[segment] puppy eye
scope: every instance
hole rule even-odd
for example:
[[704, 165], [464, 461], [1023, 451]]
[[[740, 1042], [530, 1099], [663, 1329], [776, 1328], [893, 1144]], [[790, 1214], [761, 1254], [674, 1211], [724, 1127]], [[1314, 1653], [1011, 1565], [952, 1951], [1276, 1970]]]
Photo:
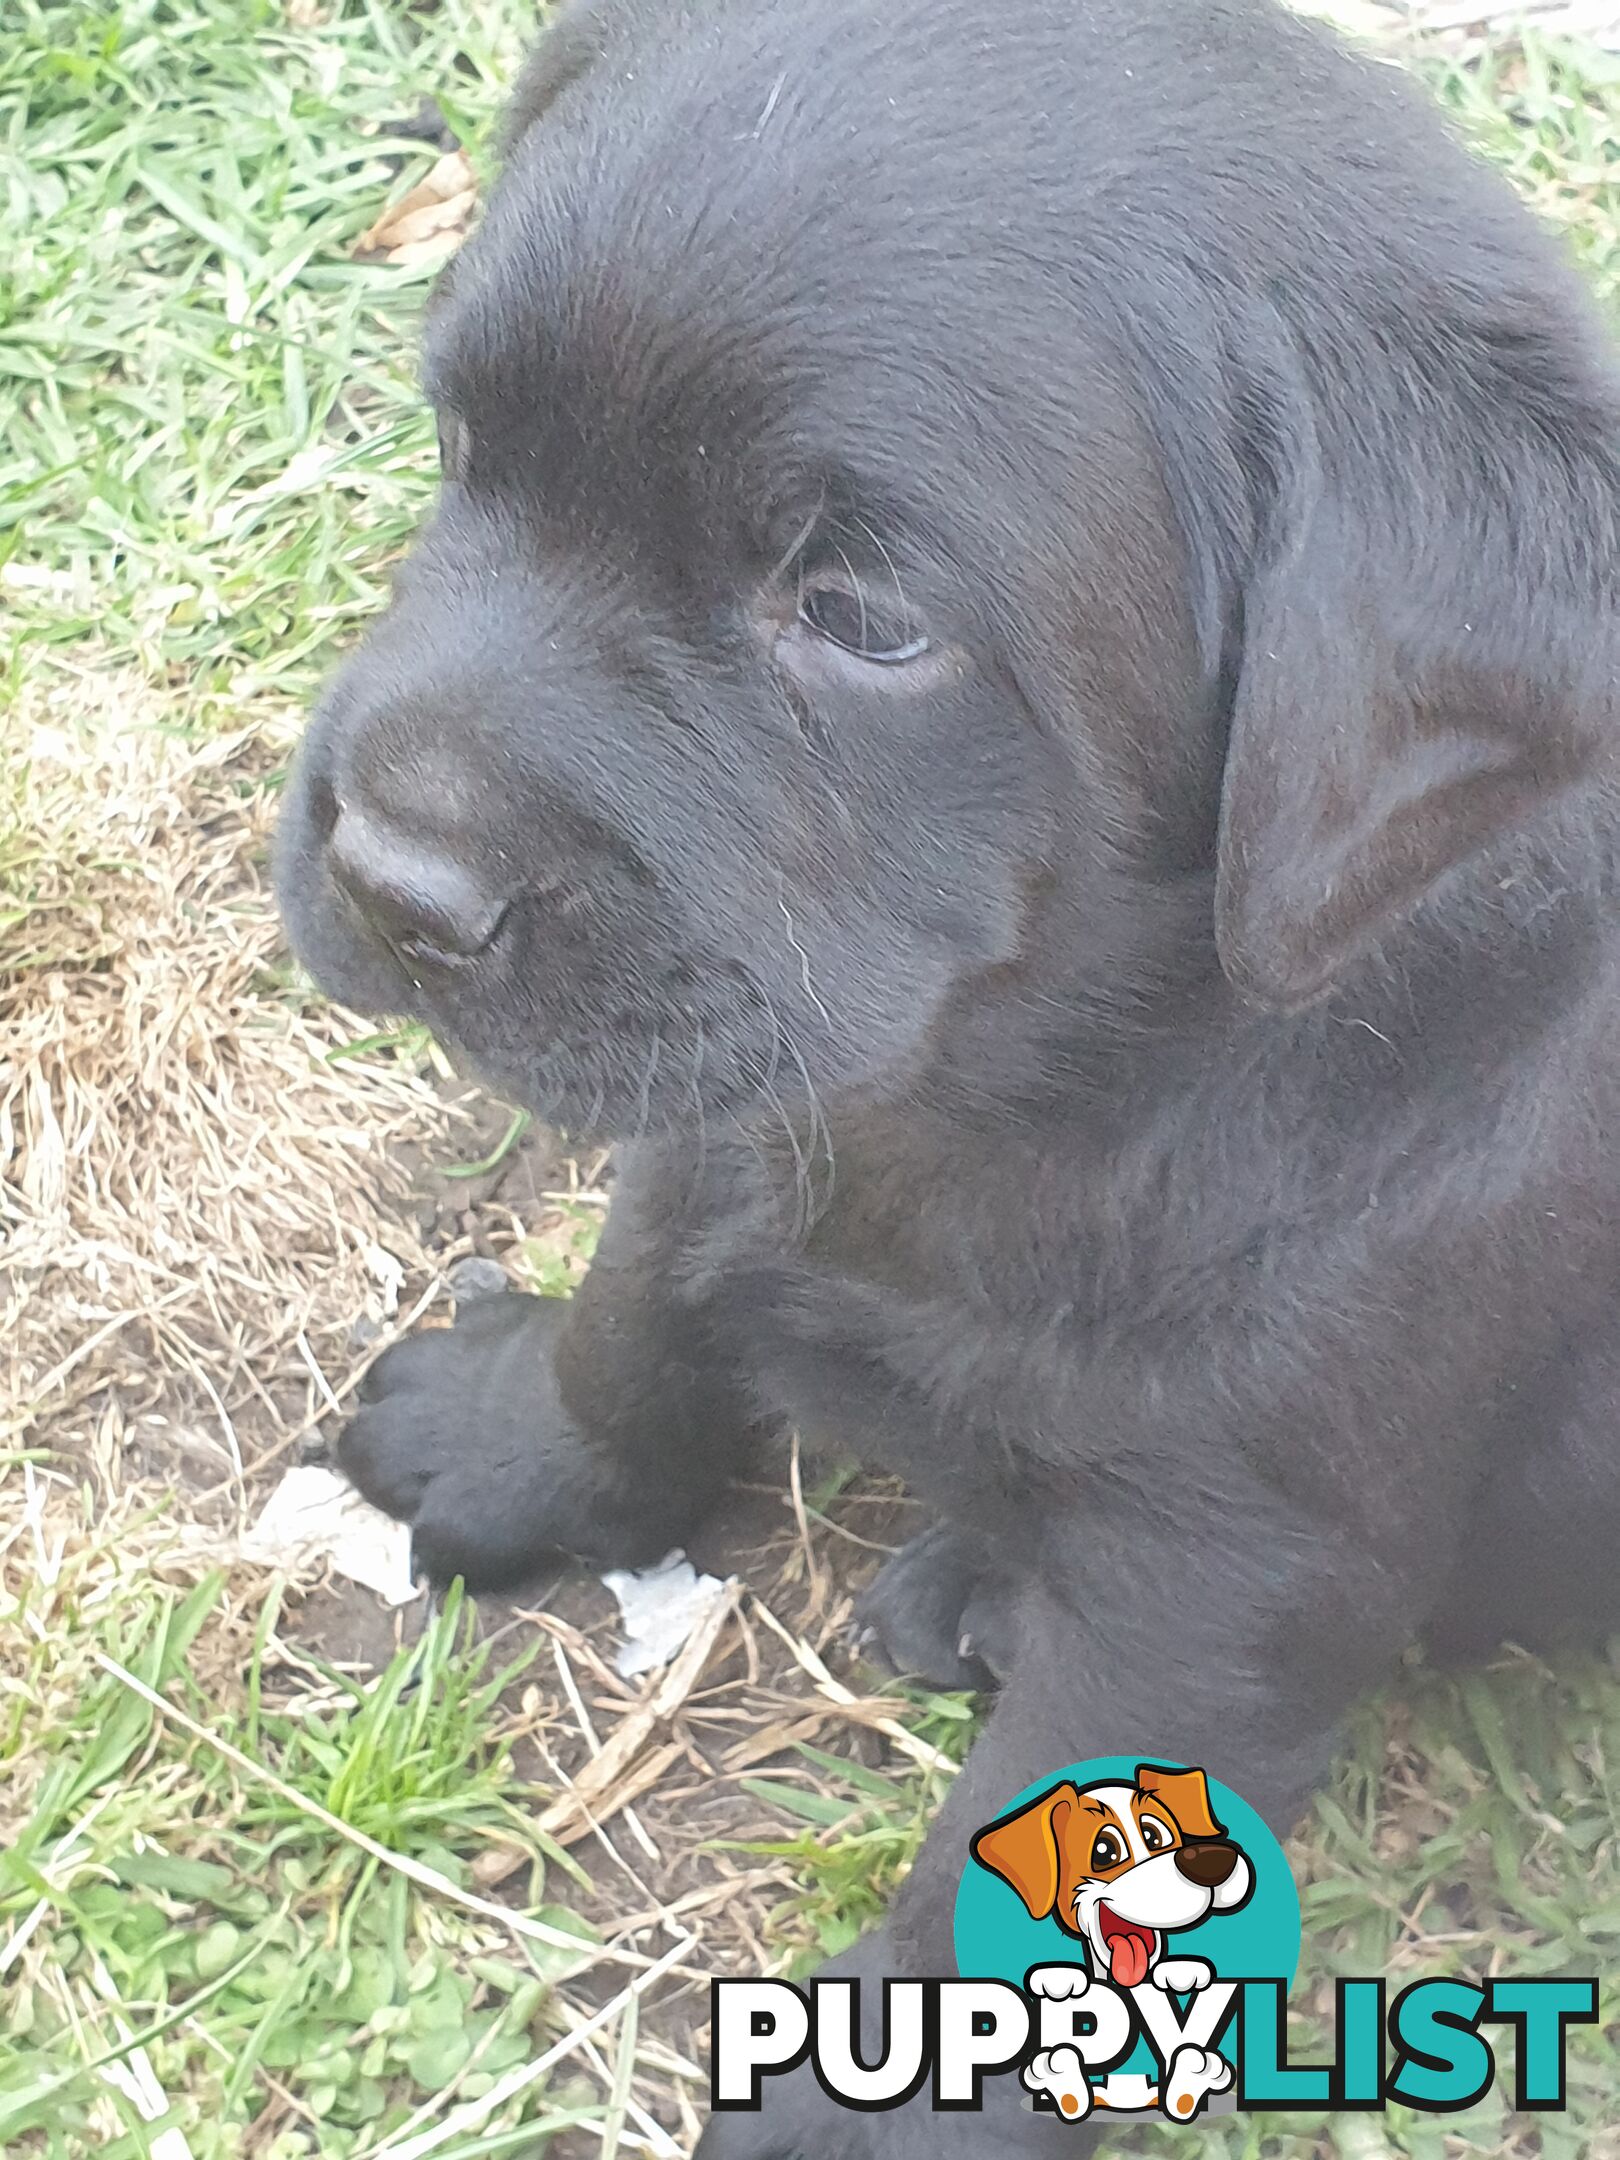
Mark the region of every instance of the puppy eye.
[[875, 597], [858, 586], [829, 580], [802, 585], [798, 605], [800, 618], [814, 633], [855, 657], [876, 665], [897, 666], [921, 657], [930, 648], [928, 639], [897, 597]]
[[1103, 1871], [1117, 1866], [1126, 1856], [1122, 1841], [1116, 1832], [1106, 1829], [1098, 1833], [1092, 1849], [1090, 1864], [1094, 1871]]
[[1168, 1833], [1158, 1821], [1151, 1817], [1143, 1817], [1141, 1821], [1141, 1830], [1144, 1843], [1150, 1852], [1157, 1852], [1167, 1849], [1171, 1841]]
[[440, 409], [437, 415], [438, 447], [442, 479], [453, 483], [465, 477], [468, 461], [470, 441], [466, 423], [459, 414], [447, 409]]

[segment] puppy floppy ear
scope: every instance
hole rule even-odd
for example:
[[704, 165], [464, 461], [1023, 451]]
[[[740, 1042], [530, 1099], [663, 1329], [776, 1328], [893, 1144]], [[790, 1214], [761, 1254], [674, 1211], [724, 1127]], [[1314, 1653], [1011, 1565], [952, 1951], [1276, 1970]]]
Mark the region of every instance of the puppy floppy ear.
[[1589, 770], [1597, 738], [1616, 718], [1617, 643], [1612, 589], [1620, 500], [1609, 442], [1615, 418], [1571, 326], [1565, 350], [1556, 319], [1516, 367], [1506, 322], [1495, 369], [1488, 345], [1450, 355], [1437, 335], [1424, 375], [1411, 356], [1364, 354], [1360, 380], [1310, 384], [1287, 331], [1274, 322], [1258, 393], [1266, 439], [1248, 464], [1266, 475], [1258, 552], [1241, 597], [1218, 836], [1214, 929], [1222, 971], [1246, 998], [1280, 1011], [1309, 1005], [1459, 865], [1535, 817]]
[[1136, 1782], [1141, 1791], [1162, 1802], [1186, 1840], [1222, 1839], [1226, 1833], [1211, 1811], [1207, 1774], [1199, 1767], [1178, 1771], [1161, 1766], [1145, 1763], [1137, 1765]]
[[606, 56], [609, 32], [607, 13], [599, 0], [564, 0], [564, 4], [549, 11], [536, 43], [519, 74], [502, 121], [501, 142], [502, 156], [510, 161], [524, 137], [568, 89], [585, 76]]
[[1066, 1781], [1016, 1812], [978, 1831], [969, 1844], [974, 1860], [1010, 1884], [1035, 1920], [1045, 1919], [1054, 1913], [1063, 1884], [1059, 1831], [1078, 1794], [1073, 1784]]

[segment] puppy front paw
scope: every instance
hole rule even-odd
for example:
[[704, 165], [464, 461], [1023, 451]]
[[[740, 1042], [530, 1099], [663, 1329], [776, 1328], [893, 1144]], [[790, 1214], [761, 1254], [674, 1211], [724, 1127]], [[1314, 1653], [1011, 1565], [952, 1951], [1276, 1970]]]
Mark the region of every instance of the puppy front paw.
[[1062, 2046], [1039, 2051], [1020, 2073], [1022, 2084], [1032, 2093], [1050, 2098], [1059, 2114], [1068, 2122], [1078, 2122], [1088, 2118], [1092, 2108], [1092, 2094], [1080, 2053], [1073, 2046]]
[[1085, 1966], [1078, 1964], [1054, 1964], [1030, 1969], [1026, 1982], [1027, 1990], [1035, 1996], [1051, 2000], [1076, 2001], [1085, 1994], [1091, 1985], [1091, 1977]]
[[1162, 2110], [1169, 2119], [1180, 2122], [1190, 2121], [1209, 2097], [1227, 2090], [1233, 2082], [1234, 2074], [1231, 2064], [1215, 2051], [1184, 2044], [1175, 2050], [1163, 2085], [1161, 2099]]
[[1153, 1985], [1164, 1992], [1180, 1994], [1200, 1991], [1210, 1985], [1214, 1977], [1214, 1968], [1206, 1960], [1183, 1957], [1162, 1960], [1153, 1970], [1150, 1976]]
[[561, 1402], [553, 1369], [553, 1347], [568, 1310], [566, 1301], [508, 1294], [468, 1304], [449, 1329], [425, 1329], [385, 1351], [362, 1382], [359, 1410], [337, 1440], [336, 1462], [369, 1502], [412, 1527], [414, 1560], [436, 1585], [461, 1577], [471, 1590], [510, 1588], [562, 1554], [637, 1566], [668, 1548], [667, 1523], [640, 1525], [609, 1464], [583, 1441]]

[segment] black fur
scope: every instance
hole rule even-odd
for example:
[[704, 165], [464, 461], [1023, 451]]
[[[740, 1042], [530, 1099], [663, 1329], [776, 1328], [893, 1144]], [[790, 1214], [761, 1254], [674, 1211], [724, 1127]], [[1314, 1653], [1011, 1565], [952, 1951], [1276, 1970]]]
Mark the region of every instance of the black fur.
[[[298, 950], [348, 1002], [422, 1014], [503, 1089], [567, 1125], [628, 1142], [601, 1256], [569, 1312], [513, 1300], [392, 1354], [343, 1445], [361, 1487], [413, 1520], [435, 1572], [511, 1580], [548, 1548], [640, 1561], [676, 1542], [763, 1438], [789, 1424], [907, 1477], [945, 1522], [875, 1594], [874, 1618], [903, 1656], [960, 1677], [963, 1634], [1003, 1683], [982, 1738], [888, 1924], [852, 1970], [949, 1972], [951, 1900], [973, 1828], [1067, 1761], [1111, 1752], [1200, 1762], [1286, 1828], [1329, 1754], [1340, 1713], [1421, 1635], [1455, 1650], [1598, 1631], [1617, 1619], [1620, 1214], [1614, 894], [1620, 395], [1580, 292], [1509, 192], [1450, 143], [1411, 86], [1259, 0], [584, 0], [551, 32], [516, 99], [507, 174], [437, 304], [427, 359], [452, 468], [390, 612], [334, 685], [301, 758], [280, 837], [279, 883]], [[1077, 2136], [1031, 2117], [842, 2116], [804, 2076], [706, 2134], [703, 2160], [1012, 2153]], [[919, 658], [857, 659], [803, 619], [800, 603], [838, 631]]]

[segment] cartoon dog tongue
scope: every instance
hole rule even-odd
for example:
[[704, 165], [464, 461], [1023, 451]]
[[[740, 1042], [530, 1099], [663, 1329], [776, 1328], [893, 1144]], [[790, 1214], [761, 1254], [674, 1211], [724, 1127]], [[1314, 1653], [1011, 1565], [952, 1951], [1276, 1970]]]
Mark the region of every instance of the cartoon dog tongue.
[[1110, 1957], [1110, 1976], [1114, 1986], [1127, 1989], [1137, 1987], [1146, 1977], [1155, 1941], [1154, 1932], [1123, 1920], [1103, 1904], [1098, 1910], [1100, 1929]]

